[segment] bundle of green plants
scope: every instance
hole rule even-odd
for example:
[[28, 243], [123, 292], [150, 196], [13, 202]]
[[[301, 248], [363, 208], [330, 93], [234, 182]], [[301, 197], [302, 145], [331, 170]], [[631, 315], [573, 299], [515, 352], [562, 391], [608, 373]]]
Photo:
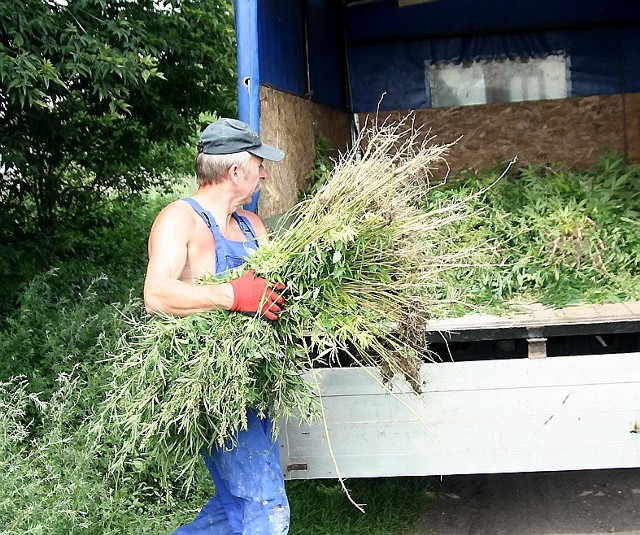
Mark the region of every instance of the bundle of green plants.
[[[114, 470], [126, 470], [132, 458], [155, 465], [165, 482], [173, 466], [181, 467], [183, 481], [190, 483], [202, 449], [231, 443], [238, 429], [245, 427], [248, 408], [277, 417], [293, 414], [305, 421], [319, 416], [316, 384], [302, 376], [318, 362], [331, 363], [339, 353], [348, 353], [355, 365], [376, 366], [388, 376], [403, 374], [417, 390], [420, 386], [417, 371], [424, 348], [425, 323], [440, 274], [460, 262], [466, 251], [446, 254], [429, 238], [430, 233], [465, 216], [465, 203], [455, 203], [425, 212], [420, 205], [429, 186], [431, 168], [442, 161], [449, 147], [417, 142], [419, 133], [408, 120], [369, 127], [351, 151], [341, 156], [327, 180], [313, 196], [301, 202], [284, 218], [291, 226], [276, 231], [270, 242], [262, 244], [234, 276], [251, 269], [269, 281], [284, 283], [288, 289], [286, 308], [276, 323], [219, 310], [185, 317], [133, 315], [110, 364], [112, 377], [92, 436], [97, 439], [108, 430], [121, 435], [114, 445]], [[201, 284], [220, 283], [218, 277], [206, 277]]]
[[447, 283], [442, 287], [465, 297], [466, 302], [498, 311], [505, 303], [540, 302], [552, 307], [561, 307], [583, 302], [594, 303], [640, 300], [640, 166], [627, 163], [621, 155], [610, 154], [602, 157], [598, 164], [584, 170], [573, 171], [558, 165], [549, 166], [537, 164], [511, 170], [498, 181], [502, 169], [479, 172], [465, 172], [450, 179], [447, 184], [430, 191], [423, 202], [426, 210], [463, 199], [474, 208], [471, 215], [458, 223], [442, 229], [445, 237], [454, 232], [458, 237], [454, 246], [464, 249], [490, 240], [498, 245], [484, 269], [474, 266], [450, 270], [446, 274]]

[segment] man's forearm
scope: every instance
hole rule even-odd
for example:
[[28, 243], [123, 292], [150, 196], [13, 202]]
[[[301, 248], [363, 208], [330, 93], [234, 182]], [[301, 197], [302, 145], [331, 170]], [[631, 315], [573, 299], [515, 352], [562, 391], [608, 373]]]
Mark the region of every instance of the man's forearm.
[[234, 300], [233, 289], [229, 283], [225, 283], [213, 285], [194, 285], [179, 280], [170, 279], [161, 281], [147, 281], [144, 290], [144, 301], [147, 312], [152, 313], [163, 313], [182, 316], [218, 309], [228, 310], [233, 306]]

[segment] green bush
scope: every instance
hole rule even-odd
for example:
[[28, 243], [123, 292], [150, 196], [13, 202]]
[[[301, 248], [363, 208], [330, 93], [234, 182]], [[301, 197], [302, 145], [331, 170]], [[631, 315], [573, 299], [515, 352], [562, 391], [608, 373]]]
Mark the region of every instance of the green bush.
[[[0, 329], [3, 321], [23, 305], [24, 297], [32, 292], [28, 287], [36, 281], [41, 280], [52, 287], [52, 295], [71, 300], [78, 300], [81, 294], [96, 278], [107, 276], [100, 284], [100, 299], [105, 302], [125, 300], [131, 288], [140, 291], [147, 260], [147, 239], [153, 220], [163, 205], [178, 195], [193, 180], [182, 176], [168, 176], [162, 187], [142, 195], [123, 196], [105, 194], [101, 204], [93, 205], [90, 211], [61, 222], [53, 229], [44, 229], [34, 233], [25, 231], [0, 240]], [[54, 270], [55, 276], [46, 274]]]
[[[58, 379], [58, 389], [46, 403], [33, 394], [29, 395], [26, 380], [18, 378], [0, 385], [0, 497], [0, 535], [41, 534], [45, 535], [102, 534], [150, 534], [167, 533], [181, 521], [187, 521], [207, 498], [205, 494], [195, 495], [190, 500], [159, 493], [156, 487], [140, 473], [131, 473], [129, 477], [116, 481], [105, 474], [109, 454], [108, 443], [87, 445], [83, 420], [88, 396], [92, 396], [89, 385], [77, 375], [63, 374]], [[28, 439], [35, 431], [24, 423], [24, 416], [34, 410], [38, 410], [41, 428], [36, 434], [36, 438]], [[211, 486], [203, 485], [202, 490], [211, 492]]]

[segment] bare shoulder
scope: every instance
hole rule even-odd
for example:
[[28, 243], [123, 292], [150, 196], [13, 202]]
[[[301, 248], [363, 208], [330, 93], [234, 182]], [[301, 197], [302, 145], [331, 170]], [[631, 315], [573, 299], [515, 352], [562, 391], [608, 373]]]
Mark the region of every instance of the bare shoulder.
[[179, 199], [172, 202], [163, 208], [159, 214], [159, 216], [165, 214], [169, 217], [181, 217], [192, 216], [193, 210], [183, 199]]
[[237, 212], [240, 215], [248, 219], [254, 228], [258, 237], [262, 237], [267, 235], [267, 230], [264, 224], [258, 215], [253, 212], [243, 209], [238, 209]]
[[161, 228], [165, 227], [178, 226], [181, 228], [188, 229], [194, 222], [194, 212], [188, 204], [181, 200], [176, 200], [163, 208], [156, 218], [153, 226]]

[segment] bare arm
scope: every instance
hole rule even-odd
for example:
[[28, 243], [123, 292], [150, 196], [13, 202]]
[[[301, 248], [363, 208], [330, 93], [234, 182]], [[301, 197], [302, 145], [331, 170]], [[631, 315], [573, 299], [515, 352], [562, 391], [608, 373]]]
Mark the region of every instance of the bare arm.
[[234, 301], [234, 293], [230, 284], [226, 283], [211, 285], [196, 285], [195, 280], [183, 281], [185, 268], [187, 264], [189, 243], [194, 230], [194, 220], [189, 212], [175, 203], [167, 207], [159, 214], [151, 230], [149, 241], [149, 259], [144, 288], [144, 300], [146, 310], [151, 313], [161, 312], [181, 316], [217, 309], [231, 309]]

